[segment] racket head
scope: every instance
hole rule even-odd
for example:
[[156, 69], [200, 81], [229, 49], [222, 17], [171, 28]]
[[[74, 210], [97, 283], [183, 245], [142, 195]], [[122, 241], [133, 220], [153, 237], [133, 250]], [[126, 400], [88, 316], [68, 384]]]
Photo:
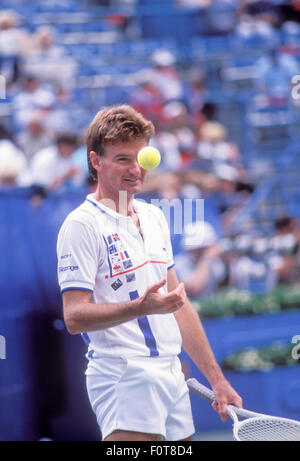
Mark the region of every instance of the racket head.
[[234, 420], [233, 431], [233, 436], [235, 441], [300, 441], [300, 422], [285, 418], [275, 417], [266, 415], [262, 415], [249, 418], [243, 421]]

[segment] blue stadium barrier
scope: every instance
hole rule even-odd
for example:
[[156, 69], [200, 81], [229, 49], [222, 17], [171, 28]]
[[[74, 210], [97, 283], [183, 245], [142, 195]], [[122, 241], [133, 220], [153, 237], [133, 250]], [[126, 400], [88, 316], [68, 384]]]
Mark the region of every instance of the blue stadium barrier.
[[[86, 401], [83, 387], [84, 373], [83, 368], [85, 359], [81, 337], [75, 338], [66, 332], [62, 318], [62, 302], [57, 280], [56, 244], [58, 231], [65, 217], [83, 201], [89, 190], [77, 190], [63, 194], [53, 193], [39, 203], [32, 189], [17, 189], [8, 191], [0, 190], [0, 248], [2, 260], [0, 267], [0, 335], [6, 339], [7, 358], [0, 361], [0, 440], [36, 440], [40, 437], [49, 436], [61, 437], [67, 440], [99, 440], [99, 432], [95, 425], [95, 420]], [[68, 422], [58, 430], [60, 417]], [[71, 351], [77, 348], [79, 356], [72, 356]]]
[[34, 325], [32, 308], [21, 301], [16, 305], [1, 303], [0, 316], [0, 335], [5, 342], [1, 341], [0, 378], [0, 441], [32, 441], [37, 440], [38, 432], [37, 379], [35, 369], [33, 334]]
[[86, 388], [85, 372], [87, 364], [87, 360], [85, 356], [88, 348], [82, 339], [81, 335], [70, 335], [62, 323], [59, 326], [60, 330], [61, 352], [63, 358], [64, 370], [64, 410], [54, 416], [51, 420], [51, 432], [54, 441], [101, 441], [101, 433], [88, 399]]

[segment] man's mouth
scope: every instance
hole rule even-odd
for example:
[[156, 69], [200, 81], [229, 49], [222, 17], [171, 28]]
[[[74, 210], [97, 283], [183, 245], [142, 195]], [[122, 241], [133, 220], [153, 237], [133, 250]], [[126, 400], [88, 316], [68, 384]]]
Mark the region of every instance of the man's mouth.
[[132, 184], [137, 182], [141, 180], [141, 178], [139, 177], [135, 177], [137, 178], [124, 178], [124, 181], [131, 183], [132, 183]]

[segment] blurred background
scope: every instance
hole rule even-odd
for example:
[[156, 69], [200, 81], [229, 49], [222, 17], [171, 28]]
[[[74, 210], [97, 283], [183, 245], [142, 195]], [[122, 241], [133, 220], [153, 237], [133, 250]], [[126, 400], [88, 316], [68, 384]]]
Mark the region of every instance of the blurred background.
[[[0, 0], [0, 335], [5, 338], [5, 349], [0, 355], [0, 440], [99, 440], [100, 434], [86, 396], [84, 375], [86, 347], [80, 336], [68, 335], [63, 321], [61, 300], [56, 273], [56, 237], [63, 220], [95, 187], [88, 174], [84, 139], [87, 127], [98, 110], [108, 104], [129, 103], [155, 123], [156, 133], [150, 143], [160, 150], [163, 162], [148, 177], [141, 198], [146, 201], [168, 198], [174, 205], [168, 217], [177, 272], [202, 320], [215, 354], [227, 377], [240, 393], [249, 409], [300, 420], [299, 348], [300, 332], [300, 226], [300, 149], [300, 1], [202, 0], [9, 0]], [[223, 424], [207, 404], [191, 395], [197, 433], [194, 440], [213, 440], [230, 439], [230, 422]], [[204, 237], [201, 243], [191, 241], [195, 229], [199, 229], [195, 207], [198, 199], [204, 199]], [[183, 351], [181, 357], [185, 373], [206, 382]], [[190, 222], [184, 220], [181, 206], [188, 198]], [[178, 220], [185, 223], [182, 234], [174, 232]]]

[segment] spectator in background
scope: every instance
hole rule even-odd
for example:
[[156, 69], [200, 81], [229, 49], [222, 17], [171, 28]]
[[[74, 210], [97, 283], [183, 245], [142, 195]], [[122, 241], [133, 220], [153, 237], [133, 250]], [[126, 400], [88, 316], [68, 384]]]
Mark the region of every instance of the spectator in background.
[[175, 134], [164, 128], [160, 122], [154, 125], [156, 131], [154, 137], [151, 139], [150, 144], [157, 148], [161, 154], [161, 162], [158, 168], [160, 172], [161, 171], [179, 171], [182, 167], [182, 161], [181, 157], [180, 144], [178, 139]]
[[30, 37], [26, 30], [20, 27], [20, 22], [21, 20], [19, 16], [15, 11], [9, 10], [2, 10], [0, 13], [0, 72], [5, 78], [8, 84], [16, 81], [19, 76], [21, 60], [29, 47], [30, 47]]
[[278, 283], [291, 283], [299, 281], [300, 269], [300, 233], [298, 221], [293, 216], [283, 216], [276, 220], [274, 225], [275, 229], [274, 235], [269, 239], [269, 252], [268, 263], [276, 272], [278, 276]]
[[187, 106], [195, 124], [200, 127], [206, 120], [205, 107], [208, 97], [208, 92], [205, 85], [205, 78], [203, 74], [199, 70], [194, 68], [189, 72], [187, 73], [186, 77], [185, 94], [184, 99]]
[[240, 234], [235, 238], [231, 249], [223, 253], [223, 258], [227, 265], [229, 274], [228, 281], [230, 287], [239, 290], [261, 293], [270, 291], [274, 288], [277, 282], [277, 277], [275, 272], [266, 260], [267, 242], [262, 238], [252, 236], [248, 234]]
[[196, 133], [196, 128], [193, 124], [193, 121], [188, 112], [187, 106], [183, 103], [179, 101], [171, 101], [164, 105], [161, 116], [162, 124], [165, 126], [166, 130], [175, 136], [178, 142], [178, 147], [180, 151], [182, 166], [188, 165], [195, 156], [196, 146], [197, 142]]
[[184, 230], [183, 249], [185, 250], [175, 258], [175, 262], [180, 280], [184, 282], [186, 291], [190, 297], [207, 297], [215, 294], [226, 279], [226, 267], [221, 257], [221, 250], [218, 244], [216, 233], [212, 225], [207, 222], [198, 222], [188, 224]]
[[151, 61], [152, 67], [148, 71], [151, 78], [152, 83], [161, 93], [163, 97], [165, 102], [173, 100], [181, 100], [183, 97], [183, 83], [182, 79], [175, 66], [176, 64], [176, 60], [174, 54], [168, 50], [162, 49], [157, 49], [151, 56]]
[[[236, 45], [238, 49], [243, 50], [248, 47], [254, 50], [259, 50], [261, 47], [264, 51], [269, 47], [278, 46], [280, 40], [279, 39], [278, 31], [276, 27], [279, 26], [279, 19], [276, 12], [270, 10], [272, 7], [273, 2], [253, 2], [247, 0], [243, 3], [248, 5], [241, 6], [239, 13], [238, 21], [234, 33], [236, 37]], [[269, 11], [262, 9], [260, 12], [258, 8], [256, 13], [253, 7], [253, 9], [248, 8], [250, 3], [254, 4], [263, 3], [268, 4]]]
[[235, 217], [248, 199], [254, 188], [253, 188], [251, 184], [247, 184], [245, 178], [238, 169], [230, 165], [224, 164], [220, 164], [215, 167], [214, 172], [216, 178], [218, 182], [216, 189], [211, 195], [211, 198], [215, 203], [222, 216], [222, 221], [225, 232], [230, 232], [230, 227]]
[[164, 103], [164, 99], [162, 94], [159, 88], [154, 84], [152, 80], [151, 75], [147, 70], [143, 70], [137, 73], [136, 78], [137, 88], [133, 90], [131, 97], [131, 105], [139, 112], [143, 114], [146, 118], [151, 119], [153, 123], [159, 122]]
[[4, 126], [0, 126], [0, 187], [15, 187], [20, 185], [20, 178], [22, 173], [26, 167], [26, 159], [24, 155], [17, 147], [13, 141], [11, 136]]
[[45, 126], [44, 117], [42, 111], [36, 110], [31, 112], [29, 116], [28, 122], [24, 130], [20, 131], [16, 136], [16, 140], [26, 157], [28, 162], [34, 157], [37, 152], [45, 148], [53, 143], [54, 139], [54, 134], [49, 130]]
[[199, 141], [197, 147], [197, 154], [200, 159], [204, 160], [210, 164], [211, 170], [219, 164], [227, 163], [233, 166], [240, 166], [241, 163], [239, 151], [236, 144], [227, 140], [228, 134], [224, 125], [216, 121], [207, 121], [200, 127], [199, 134]]
[[28, 38], [27, 32], [19, 27], [20, 23], [20, 18], [18, 14], [14, 11], [10, 10], [2, 10], [0, 13], [0, 49], [1, 55], [8, 56], [17, 56], [22, 54], [25, 48]]
[[219, 206], [221, 212], [225, 212], [235, 206], [237, 202], [237, 185], [239, 178], [238, 170], [231, 166], [224, 164], [220, 164], [215, 167], [214, 172], [218, 180], [218, 190], [217, 194]]
[[[181, 251], [181, 246], [182, 232], [184, 217], [184, 212], [183, 201], [185, 197], [182, 193], [183, 179], [180, 171], [162, 171], [158, 172], [157, 169], [148, 172], [143, 186], [143, 191], [138, 197], [150, 203], [155, 204], [162, 209], [168, 223], [169, 227], [173, 253], [175, 255]], [[157, 203], [153, 202], [157, 199]]]
[[56, 83], [69, 86], [71, 84], [77, 69], [77, 63], [75, 59], [68, 55], [63, 47], [59, 46], [55, 43], [56, 38], [54, 30], [50, 27], [43, 26], [36, 31], [32, 38], [32, 44], [30, 50], [24, 58], [24, 69], [25, 73], [35, 76], [38, 79], [44, 82]]
[[40, 185], [50, 189], [55, 189], [65, 185], [81, 185], [84, 180], [84, 174], [74, 163], [73, 153], [77, 147], [77, 137], [71, 134], [62, 134], [57, 134], [56, 143], [38, 152], [33, 159], [30, 165], [27, 178], [27, 183], [35, 185]]
[[14, 147], [2, 144], [0, 147], [0, 188], [17, 187], [21, 185], [20, 180], [22, 173], [26, 167], [26, 160]]
[[46, 116], [52, 109], [56, 102], [56, 96], [53, 90], [46, 87], [34, 76], [29, 75], [23, 78], [21, 90], [14, 96], [13, 107], [15, 121], [18, 129], [24, 129], [27, 125], [28, 120], [34, 110], [39, 109]]
[[161, 152], [162, 160], [158, 170], [165, 171], [177, 171], [183, 168], [185, 163], [187, 163], [195, 156], [196, 140], [195, 134], [188, 113], [186, 105], [178, 101], [173, 101], [164, 105], [160, 117], [160, 121], [155, 124], [156, 131], [155, 135], [151, 140], [150, 144], [157, 148]]

